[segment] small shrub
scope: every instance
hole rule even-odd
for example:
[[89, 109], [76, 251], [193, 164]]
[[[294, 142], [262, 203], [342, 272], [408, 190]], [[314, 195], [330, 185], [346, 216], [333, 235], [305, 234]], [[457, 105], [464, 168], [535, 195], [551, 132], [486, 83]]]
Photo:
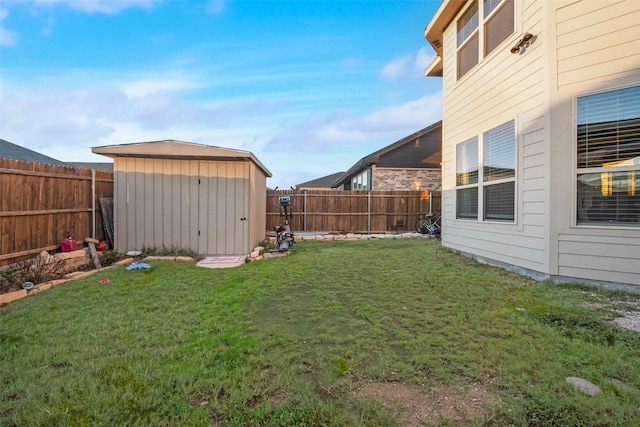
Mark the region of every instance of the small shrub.
[[179, 256], [190, 257], [197, 261], [198, 261], [204, 258], [202, 255], [193, 250], [189, 248], [181, 248], [174, 246], [167, 248], [164, 244], [161, 248], [157, 247], [150, 247], [142, 246], [140, 257], [143, 258], [147, 256]]
[[126, 255], [121, 253], [116, 250], [108, 250], [104, 249], [99, 256], [101, 265], [104, 266], [109, 266], [127, 257]]
[[11, 266], [0, 270], [0, 293], [5, 293], [14, 291], [19, 290], [21, 285], [25, 281], [22, 278], [21, 269]]
[[4, 269], [0, 271], [0, 292], [4, 293], [21, 289], [23, 283], [30, 282], [37, 284], [62, 277], [65, 272], [65, 262], [62, 260], [56, 260], [39, 256], [31, 260], [24, 261]]
[[348, 362], [343, 358], [339, 357], [334, 360], [334, 367], [333, 372], [336, 377], [340, 377], [345, 375], [349, 370]]
[[259, 246], [266, 248], [262, 251], [261, 255], [265, 252], [267, 252], [275, 247], [273, 243], [268, 239], [265, 239], [259, 243]]

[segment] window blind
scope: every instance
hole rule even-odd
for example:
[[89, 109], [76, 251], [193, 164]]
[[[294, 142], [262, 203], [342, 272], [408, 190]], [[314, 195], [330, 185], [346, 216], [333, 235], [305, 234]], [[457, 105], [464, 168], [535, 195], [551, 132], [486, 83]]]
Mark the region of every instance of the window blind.
[[[513, 0], [507, 0], [504, 4], [485, 24], [484, 39], [484, 43], [485, 57], [496, 48], [514, 32], [514, 5]], [[485, 18], [493, 9], [493, 8], [487, 12], [488, 7], [487, 6], [489, 2], [494, 7], [501, 2], [497, 0], [485, 0]]]
[[473, 32], [477, 29], [479, 24], [478, 7], [477, 1], [473, 0], [471, 5], [462, 15], [457, 22], [457, 47], [459, 47], [463, 44], [466, 39], [470, 37]]
[[484, 140], [484, 166], [483, 170], [485, 182], [490, 181], [514, 177], [516, 160], [515, 151], [515, 121], [510, 121], [506, 123], [486, 132], [483, 134]]
[[468, 219], [478, 219], [478, 187], [470, 187], [472, 188], [456, 189], [456, 214], [457, 218]]
[[490, 220], [514, 220], [515, 192], [515, 182], [513, 181], [503, 183], [485, 186], [484, 189], [484, 218]]
[[498, 7], [503, 0], [484, 0], [484, 5], [483, 9], [484, 15], [483, 15], [485, 18], [490, 15], [490, 13]]
[[640, 164], [640, 86], [578, 98], [577, 156], [578, 160], [577, 168], [606, 167], [626, 164]]
[[[640, 86], [636, 86], [577, 98], [577, 224], [594, 223], [612, 225], [640, 225]], [[600, 170], [593, 173], [582, 173], [579, 169], [596, 168]]]
[[456, 147], [456, 185], [461, 186], [461, 185], [478, 184], [478, 137], [474, 137], [459, 144]]

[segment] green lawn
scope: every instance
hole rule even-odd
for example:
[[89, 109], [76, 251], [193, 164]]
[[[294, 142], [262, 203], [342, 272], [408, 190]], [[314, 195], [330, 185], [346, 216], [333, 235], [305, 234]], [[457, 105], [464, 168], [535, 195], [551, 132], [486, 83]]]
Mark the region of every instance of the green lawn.
[[[105, 425], [354, 426], [435, 425], [574, 426], [640, 426], [640, 334], [616, 328], [604, 320], [617, 316], [611, 308], [639, 302], [638, 296], [540, 283], [468, 260], [441, 248], [439, 242], [419, 238], [336, 242], [300, 242], [288, 257], [247, 264], [234, 269], [206, 269], [187, 264], [151, 261], [151, 270], [108, 269], [88, 278], [58, 286], [0, 308], [0, 426]], [[575, 375], [599, 385], [602, 391], [596, 396], [583, 395], [564, 380]], [[442, 410], [413, 416], [409, 401]], [[112, 280], [107, 286], [98, 283], [103, 277]]]

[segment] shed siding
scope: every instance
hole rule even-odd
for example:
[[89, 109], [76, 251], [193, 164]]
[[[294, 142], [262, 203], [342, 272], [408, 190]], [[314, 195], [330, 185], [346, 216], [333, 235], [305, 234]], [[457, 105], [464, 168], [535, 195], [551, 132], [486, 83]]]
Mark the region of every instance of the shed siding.
[[[115, 246], [117, 250], [125, 252], [129, 250], [140, 249], [144, 246], [174, 246], [182, 248], [197, 248], [197, 229], [193, 230], [192, 225], [197, 225], [197, 219], [191, 211], [193, 205], [197, 204], [198, 178], [197, 164], [188, 161], [170, 160], [160, 160], [137, 158], [116, 158], [114, 164], [117, 185], [114, 196], [118, 202], [114, 204], [115, 226], [117, 230], [115, 236]], [[164, 171], [170, 171], [171, 175], [167, 175]]]
[[[248, 239], [249, 225], [249, 162], [198, 161], [133, 158], [115, 158], [114, 171], [117, 177], [116, 181], [115, 198], [119, 201], [115, 205], [116, 249], [124, 252], [145, 247], [165, 247], [190, 248], [203, 254], [236, 255], [248, 253], [250, 244]], [[256, 244], [263, 238], [266, 218], [260, 219], [266, 212], [266, 205], [262, 202], [262, 211], [256, 211], [257, 223], [254, 227], [262, 227], [262, 231], [251, 238]], [[266, 189], [266, 177], [254, 166], [254, 172], [259, 183], [253, 183]]]
[[241, 219], [247, 217], [249, 177], [249, 162], [242, 162], [200, 161], [199, 166], [201, 184], [199, 190], [200, 207], [198, 224], [200, 232], [198, 250], [201, 254], [218, 255], [237, 255], [246, 254], [248, 250], [248, 226], [246, 221]]
[[250, 245], [249, 249], [250, 251], [266, 238], [266, 221], [266, 176], [259, 171], [254, 165], [251, 164], [249, 182], [250, 182], [249, 195], [249, 225]]
[[[525, 30], [533, 34], [540, 34], [543, 20], [542, 5], [538, 2], [516, 2], [516, 32], [462, 78], [457, 80], [456, 66], [455, 21], [444, 32], [443, 86], [444, 90], [443, 169], [443, 244], [448, 247], [505, 263], [510, 263], [541, 272], [548, 271], [547, 249], [549, 244], [545, 229], [549, 203], [545, 190], [548, 184], [548, 168], [546, 164], [548, 112], [543, 108], [547, 96], [545, 70], [542, 59], [546, 42], [540, 37], [521, 55], [511, 54], [509, 50]], [[516, 224], [510, 224], [455, 220], [455, 154], [457, 144], [510, 120], [515, 120], [517, 144], [516, 189]]]
[[558, 162], [567, 166], [558, 169], [557, 178], [558, 185], [557, 232], [558, 262], [557, 275], [578, 278], [640, 285], [640, 229], [631, 227], [576, 227], [575, 222], [575, 126], [575, 97], [640, 84], [640, 50], [634, 47], [640, 45], [640, 4], [636, 1], [602, 1], [561, 2], [554, 11], [557, 46], [552, 54], [557, 55], [557, 107], [554, 115], [553, 140], [557, 141]]

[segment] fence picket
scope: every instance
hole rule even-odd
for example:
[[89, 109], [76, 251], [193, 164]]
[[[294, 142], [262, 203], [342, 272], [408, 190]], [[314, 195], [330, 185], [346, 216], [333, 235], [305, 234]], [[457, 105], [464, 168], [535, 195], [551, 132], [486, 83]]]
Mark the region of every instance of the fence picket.
[[[291, 190], [267, 191], [267, 229], [272, 231], [274, 226], [281, 223], [280, 212], [277, 201], [279, 196], [287, 195], [291, 196], [293, 217], [290, 224], [292, 231], [327, 232], [380, 233], [402, 231], [412, 231], [415, 223], [420, 217], [429, 211], [429, 201], [421, 191], [329, 191], [321, 190], [296, 193]], [[440, 192], [431, 192], [433, 212], [440, 212]], [[399, 219], [404, 223], [402, 228], [395, 227]]]
[[97, 200], [101, 197], [113, 197], [113, 173], [96, 170], [95, 193], [92, 194], [92, 175], [90, 169], [66, 167], [0, 158], [0, 267], [26, 259], [43, 250], [52, 250], [70, 233], [78, 240], [82, 240], [86, 237], [93, 237], [92, 223], [92, 200], [96, 197], [96, 206], [95, 217], [97, 238], [104, 238], [102, 228], [102, 217]]

